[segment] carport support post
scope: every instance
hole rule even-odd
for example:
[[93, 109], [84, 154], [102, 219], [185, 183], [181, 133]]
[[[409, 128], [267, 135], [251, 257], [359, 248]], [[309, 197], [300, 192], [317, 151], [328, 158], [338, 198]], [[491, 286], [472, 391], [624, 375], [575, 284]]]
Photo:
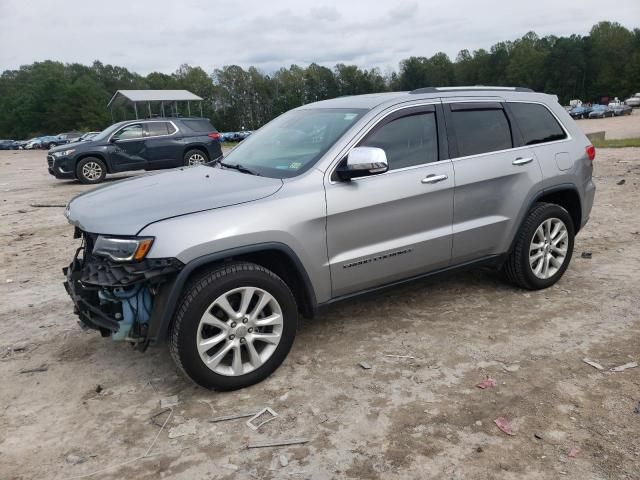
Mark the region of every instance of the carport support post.
[[137, 102], [134, 102], [134, 106], [136, 117], [137, 120], [139, 118], [138, 115]]
[[152, 118], [152, 113], [151, 106], [150, 102], [148, 102], [148, 106], [149, 118]]
[[161, 102], [161, 109], [163, 118], [166, 117], [165, 112], [164, 106], [164, 102]]
[[199, 102], [200, 110], [200, 117], [202, 118], [203, 116], [202, 101]]
[[187, 101], [188, 109], [188, 116], [191, 117], [190, 102], [191, 101]]

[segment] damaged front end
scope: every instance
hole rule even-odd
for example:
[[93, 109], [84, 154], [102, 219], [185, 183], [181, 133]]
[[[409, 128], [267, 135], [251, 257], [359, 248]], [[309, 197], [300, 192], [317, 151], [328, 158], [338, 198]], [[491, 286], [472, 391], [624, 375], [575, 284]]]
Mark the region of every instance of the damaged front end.
[[113, 256], [96, 249], [96, 242], [103, 238], [76, 228], [74, 237], [83, 239], [82, 245], [78, 249], [71, 264], [62, 270], [66, 278], [64, 286], [74, 303], [74, 310], [84, 327], [99, 330], [104, 337], [110, 336], [113, 340], [130, 342], [140, 350], [145, 350], [149, 343], [149, 330], [150, 322], [157, 311], [154, 306], [164, 285], [175, 277], [184, 265], [176, 258], [163, 258], [114, 260]]

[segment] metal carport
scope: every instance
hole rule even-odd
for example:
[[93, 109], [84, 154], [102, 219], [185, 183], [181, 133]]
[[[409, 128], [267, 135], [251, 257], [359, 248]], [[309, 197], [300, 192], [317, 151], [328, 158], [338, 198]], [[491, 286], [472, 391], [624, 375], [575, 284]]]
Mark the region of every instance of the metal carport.
[[112, 97], [107, 106], [111, 110], [112, 120], [115, 121], [114, 116], [114, 107], [130, 105], [132, 104], [135, 111], [136, 119], [139, 118], [138, 104], [146, 104], [149, 117], [153, 117], [152, 108], [152, 104], [160, 104], [162, 116], [165, 117], [165, 103], [167, 103], [171, 109], [171, 116], [178, 116], [178, 102], [187, 102], [188, 115], [191, 116], [191, 102], [195, 101], [199, 102], [200, 116], [203, 117], [202, 106], [203, 98], [200, 97], [187, 90], [118, 90]]

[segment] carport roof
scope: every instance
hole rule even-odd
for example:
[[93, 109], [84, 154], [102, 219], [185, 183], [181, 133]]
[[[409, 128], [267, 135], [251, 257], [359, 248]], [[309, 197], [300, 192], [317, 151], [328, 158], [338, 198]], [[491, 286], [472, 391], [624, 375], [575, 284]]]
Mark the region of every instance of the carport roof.
[[189, 101], [202, 101], [202, 98], [186, 90], [118, 90], [113, 96], [109, 102], [107, 107], [120, 103], [128, 102], [158, 102]]

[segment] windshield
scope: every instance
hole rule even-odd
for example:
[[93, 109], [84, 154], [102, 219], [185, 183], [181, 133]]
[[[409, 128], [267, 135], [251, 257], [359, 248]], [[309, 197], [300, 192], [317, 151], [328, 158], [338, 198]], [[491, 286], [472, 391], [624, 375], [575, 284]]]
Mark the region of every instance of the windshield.
[[296, 176], [312, 167], [315, 163], [366, 111], [362, 109], [304, 109], [290, 111], [280, 116], [251, 135], [227, 155], [224, 160], [227, 165], [240, 166], [264, 176], [275, 178], [286, 178]]
[[108, 127], [104, 130], [93, 137], [92, 140], [99, 141], [105, 140], [116, 130], [122, 126], [122, 125], [127, 122], [119, 122]]

